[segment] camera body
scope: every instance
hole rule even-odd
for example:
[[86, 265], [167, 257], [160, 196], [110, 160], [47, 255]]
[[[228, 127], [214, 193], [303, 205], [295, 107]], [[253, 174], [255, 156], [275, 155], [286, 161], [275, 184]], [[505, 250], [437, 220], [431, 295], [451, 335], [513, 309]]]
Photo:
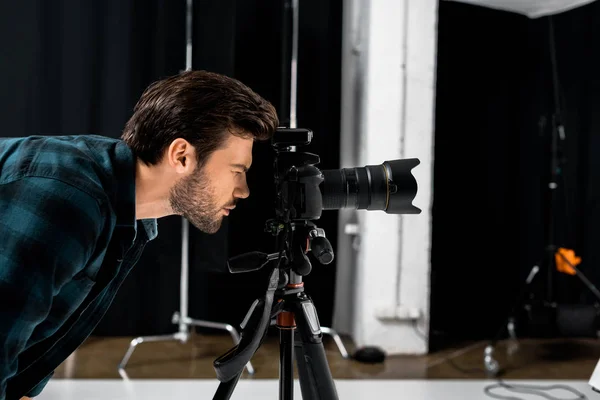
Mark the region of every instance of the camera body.
[[293, 220], [316, 220], [320, 218], [323, 208], [323, 195], [320, 188], [325, 178], [321, 170], [315, 166], [321, 161], [318, 155], [311, 153], [294, 151], [296, 146], [303, 146], [311, 144], [313, 133], [310, 129], [279, 128], [273, 136], [272, 145], [276, 153], [274, 164], [274, 177], [276, 196], [275, 213], [278, 218]]

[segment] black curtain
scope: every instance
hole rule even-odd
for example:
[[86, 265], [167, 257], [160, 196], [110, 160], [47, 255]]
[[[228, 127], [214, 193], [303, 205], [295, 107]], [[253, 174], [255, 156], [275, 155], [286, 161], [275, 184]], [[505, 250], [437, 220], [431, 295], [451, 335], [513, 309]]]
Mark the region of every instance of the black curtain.
[[[191, 293], [193, 317], [236, 324], [241, 321], [254, 299], [263, 295], [266, 288], [268, 270], [236, 275], [224, 274], [226, 257], [256, 250], [274, 252], [274, 237], [264, 232], [265, 221], [274, 216], [273, 153], [269, 143], [257, 143], [254, 148], [253, 165], [248, 174], [248, 181], [251, 191], [250, 197], [239, 204], [219, 233], [210, 236], [193, 229], [193, 263], [195, 267], [193, 280], [201, 290]], [[339, 147], [342, 0], [320, 1], [300, 1], [299, 14], [297, 120], [299, 127], [311, 128], [315, 135], [311, 145], [301, 150], [309, 151], [321, 156], [320, 169], [337, 168], [339, 164], [339, 153], [325, 150]], [[227, 41], [233, 46], [219, 49], [234, 59], [231, 66], [218, 65], [222, 72], [240, 79], [274, 104], [279, 112], [282, 125], [289, 125], [289, 59], [283, 43], [290, 32], [285, 22], [286, 10], [284, 6], [292, 1], [264, 0], [260, 1], [230, 1], [231, 6], [221, 6], [230, 10], [235, 8], [235, 18], [231, 21], [231, 14], [219, 13], [212, 15], [213, 24], [222, 26], [218, 19], [227, 18], [230, 29]], [[332, 320], [336, 263], [326, 266], [314, 264], [311, 274], [305, 278], [307, 292], [314, 300], [322, 324], [330, 325]], [[337, 239], [337, 212], [327, 211], [317, 223], [325, 230], [334, 247]], [[194, 68], [208, 68], [215, 65], [215, 57], [200, 60]], [[210, 40], [211, 35], [206, 35], [204, 40]], [[215, 32], [207, 26], [206, 31]]]
[[[19, 2], [3, 2], [0, 6], [0, 45], [4, 52], [0, 64], [0, 115], [4, 136], [90, 134], [118, 137], [142, 91], [153, 81], [185, 69], [185, 0], [117, 0], [87, 2], [26, 0]], [[255, 145], [253, 168], [248, 177], [252, 196], [241, 204], [215, 235], [206, 235], [190, 226], [190, 270], [189, 313], [192, 318], [239, 323], [253, 300], [264, 293], [267, 278], [261, 272], [236, 276], [224, 273], [227, 257], [251, 250], [272, 250], [273, 238], [263, 232], [265, 220], [273, 215], [272, 169], [273, 155], [267, 142]], [[206, 69], [238, 78], [273, 103], [280, 112], [286, 93], [284, 70], [288, 67], [281, 48], [284, 2], [275, 0], [194, 0], [192, 69]], [[314, 130], [315, 138], [308, 151], [323, 155], [321, 168], [337, 168], [339, 160], [338, 153], [324, 150], [339, 147], [339, 102], [341, 66], [341, 0], [305, 0], [300, 2], [298, 124]], [[123, 285], [110, 309], [95, 331], [95, 336], [169, 334], [178, 328], [170, 322], [173, 312], [179, 310], [179, 283], [181, 260], [181, 220], [178, 216], [159, 219], [159, 237], [148, 245], [140, 261]], [[326, 267], [316, 266], [306, 280], [308, 292], [314, 297], [323, 324], [330, 324], [333, 307], [335, 262]], [[319, 222], [335, 247], [337, 229], [337, 213], [328, 211]]]
[[[256, 143], [253, 152], [253, 165], [248, 175], [251, 196], [240, 204], [215, 235], [208, 235], [190, 226], [190, 273], [189, 314], [191, 318], [237, 324], [241, 321], [255, 298], [263, 295], [266, 288], [268, 270], [234, 276], [226, 272], [226, 259], [253, 250], [273, 252], [274, 238], [264, 231], [265, 221], [274, 215], [273, 202], [273, 154], [269, 143]], [[283, 123], [287, 123], [284, 99], [288, 96], [286, 71], [291, 67], [282, 49], [282, 35], [287, 34], [283, 19], [285, 2], [274, 0], [247, 1], [231, 0], [202, 0], [194, 2], [193, 68], [211, 70], [239, 79], [276, 106]], [[308, 151], [327, 155], [322, 161], [321, 168], [337, 168], [339, 161], [338, 152], [326, 153], [325, 149], [339, 147], [339, 105], [341, 66], [341, 0], [323, 1], [301, 1], [299, 14], [298, 125], [315, 130], [315, 138]], [[179, 309], [180, 234], [173, 231], [180, 228], [179, 219], [169, 217], [173, 227], [163, 236], [163, 222], [159, 226], [159, 238], [149, 246], [132, 276], [125, 284], [96, 334], [115, 335], [161, 334], [173, 332], [177, 327], [170, 323], [173, 312]], [[333, 263], [325, 267], [316, 266], [306, 280], [308, 293], [313, 297], [323, 324], [330, 324], [332, 319], [336, 267]], [[325, 213], [319, 222], [335, 247], [337, 233], [337, 212]], [[155, 272], [148, 276], [144, 270], [152, 267]]]
[[21, 2], [2, 2], [0, 10], [0, 39], [3, 51], [0, 73], [2, 80], [0, 103], [2, 107], [3, 135], [8, 136], [94, 133], [117, 138], [143, 88], [158, 76], [175, 73], [184, 66], [184, 50], [180, 44], [184, 37], [184, 2], [130, 0], [85, 2], [73, 1], [50, 2], [26, 0]]
[[[504, 323], [528, 274], [535, 264], [543, 266], [529, 292], [540, 298], [549, 285], [547, 271], [544, 267], [545, 247], [551, 244], [572, 249], [583, 259], [579, 267], [593, 283], [600, 283], [596, 242], [600, 239], [598, 175], [600, 171], [596, 156], [600, 150], [598, 127], [600, 120], [599, 56], [593, 44], [600, 39], [600, 33], [594, 21], [600, 16], [600, 4], [594, 3], [549, 18], [529, 19], [520, 15], [466, 4], [440, 1], [439, 11], [432, 251], [431, 312], [432, 349], [455, 339], [490, 339]], [[552, 123], [555, 112], [551, 50], [555, 45], [558, 74], [561, 113], [566, 133], [564, 141], [558, 140], [558, 186], [552, 199], [548, 188], [551, 170]], [[576, 276], [552, 272], [553, 300], [560, 304], [594, 304], [597, 300]], [[553, 23], [554, 43], [549, 32], [551, 19]], [[551, 232], [550, 215], [555, 226]]]

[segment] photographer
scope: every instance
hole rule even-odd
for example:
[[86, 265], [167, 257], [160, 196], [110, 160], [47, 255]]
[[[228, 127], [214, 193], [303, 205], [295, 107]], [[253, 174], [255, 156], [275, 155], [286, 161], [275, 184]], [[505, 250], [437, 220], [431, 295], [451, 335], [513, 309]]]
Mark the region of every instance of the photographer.
[[237, 201], [249, 196], [245, 173], [251, 164], [253, 141], [270, 139], [279, 124], [274, 107], [239, 81], [217, 74], [201, 71], [189, 71], [151, 84], [142, 95], [124, 129], [121, 140], [92, 135], [44, 137], [0, 138], [0, 400], [12, 400], [36, 396], [41, 392], [57, 367], [90, 335], [108, 308], [119, 287], [139, 258], [146, 243], [158, 236], [156, 218], [180, 214], [197, 228], [208, 233], [216, 232]]

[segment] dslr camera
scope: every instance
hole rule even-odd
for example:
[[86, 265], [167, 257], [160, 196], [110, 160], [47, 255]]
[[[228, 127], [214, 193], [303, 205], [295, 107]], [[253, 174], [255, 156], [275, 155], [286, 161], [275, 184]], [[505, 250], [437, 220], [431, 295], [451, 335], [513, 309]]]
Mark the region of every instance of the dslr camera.
[[323, 210], [349, 208], [371, 210], [381, 210], [391, 214], [418, 214], [422, 211], [411, 204], [417, 192], [417, 183], [410, 171], [420, 163], [417, 158], [386, 161], [379, 165], [369, 165], [361, 167], [326, 170], [319, 170], [316, 166], [320, 161], [319, 156], [311, 153], [292, 151], [294, 147], [310, 145], [314, 133], [308, 129], [279, 128], [273, 137], [272, 144], [276, 154], [274, 168], [277, 200], [276, 207], [277, 218], [289, 212], [292, 219], [311, 220], [319, 219]]

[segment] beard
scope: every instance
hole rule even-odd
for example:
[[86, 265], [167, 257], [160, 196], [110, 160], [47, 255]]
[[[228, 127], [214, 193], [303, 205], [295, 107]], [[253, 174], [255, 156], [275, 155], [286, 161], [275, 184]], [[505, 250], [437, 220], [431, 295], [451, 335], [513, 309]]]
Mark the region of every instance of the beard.
[[210, 234], [216, 233], [220, 228], [223, 218], [221, 212], [222, 208], [217, 203], [214, 189], [208, 177], [202, 168], [176, 183], [171, 190], [169, 200], [173, 212], [186, 218], [190, 223], [203, 232]]

